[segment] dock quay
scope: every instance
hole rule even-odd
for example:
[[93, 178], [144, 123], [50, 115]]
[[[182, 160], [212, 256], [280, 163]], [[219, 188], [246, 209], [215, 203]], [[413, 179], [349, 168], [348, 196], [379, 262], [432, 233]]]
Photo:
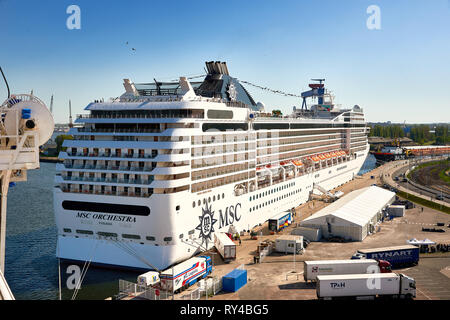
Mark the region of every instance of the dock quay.
[[[221, 292], [213, 296], [203, 297], [193, 294], [199, 287], [197, 283], [186, 290], [174, 295], [173, 299], [177, 300], [195, 297], [199, 299], [230, 300], [309, 300], [317, 298], [314, 284], [303, 282], [303, 261], [310, 260], [339, 259], [349, 259], [358, 249], [393, 245], [404, 245], [408, 239], [415, 238], [421, 239], [429, 238], [437, 243], [450, 243], [448, 236], [444, 233], [426, 233], [421, 230], [423, 225], [435, 225], [442, 220], [447, 226], [450, 222], [450, 216], [442, 212], [421, 206], [406, 210], [405, 216], [384, 222], [380, 226], [379, 230], [367, 237], [362, 242], [311, 242], [302, 255], [289, 255], [274, 253], [267, 256], [259, 263], [254, 263], [254, 257], [257, 253], [257, 248], [262, 242], [273, 241], [281, 235], [290, 233], [301, 221], [330, 204], [319, 200], [311, 200], [297, 207], [294, 214], [292, 224], [280, 232], [273, 234], [269, 231], [267, 222], [253, 229], [257, 234], [257, 239], [253, 240], [249, 234], [241, 235], [241, 244], [236, 240], [236, 260], [226, 264], [222, 260], [218, 253], [213, 249], [201, 254], [211, 256], [213, 263], [213, 277], [220, 279], [234, 269], [239, 267], [247, 269], [248, 279], [247, 285], [233, 293], [227, 293]], [[450, 261], [450, 252], [445, 253], [421, 254], [422, 262], [416, 267], [398, 271], [416, 277], [422, 268], [428, 268], [433, 270], [418, 280], [418, 291], [417, 299], [450, 299], [450, 279], [446, 267]], [[334, 192], [341, 191], [346, 194], [350, 192], [376, 184], [380, 186], [391, 181], [392, 174], [400, 168], [409, 164], [404, 160], [400, 160], [386, 163], [331, 191]], [[429, 285], [430, 281], [437, 281], [442, 284], [438, 288]], [[127, 297], [123, 299], [140, 299], [137, 297]], [[431, 256], [435, 259], [425, 259]]]

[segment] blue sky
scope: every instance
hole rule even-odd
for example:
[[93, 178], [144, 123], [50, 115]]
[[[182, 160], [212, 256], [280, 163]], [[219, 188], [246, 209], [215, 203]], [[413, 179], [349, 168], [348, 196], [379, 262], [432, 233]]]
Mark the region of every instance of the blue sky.
[[[298, 94], [306, 89], [311, 78], [324, 77], [327, 85], [336, 95], [336, 102], [346, 106], [357, 104], [364, 108], [368, 121], [423, 122], [450, 122], [450, 2], [446, 0], [419, 1], [415, 0], [379, 1], [375, 0], [321, 1], [212, 0], [158, 1], [51, 0], [41, 1], [0, 0], [0, 64], [6, 73], [13, 93], [28, 92], [33, 88], [35, 94], [49, 104], [51, 95], [55, 96], [54, 114], [56, 122], [68, 122], [68, 99], [72, 100], [73, 113], [78, 114], [91, 100], [118, 96], [123, 92], [122, 79], [129, 78], [136, 82], [149, 82], [153, 79], [170, 80], [180, 76], [203, 74], [204, 61], [217, 60], [226, 61], [232, 76], [260, 85]], [[263, 101], [268, 109], [279, 108], [286, 112], [302, 103], [297, 99], [271, 94], [246, 86], [256, 101]], [[81, 30], [68, 30], [66, 7], [77, 4], [81, 10]], [[381, 8], [381, 30], [369, 30], [366, 26], [368, 15], [365, 9], [374, 4]], [[0, 101], [6, 97], [6, 88], [0, 82]]]

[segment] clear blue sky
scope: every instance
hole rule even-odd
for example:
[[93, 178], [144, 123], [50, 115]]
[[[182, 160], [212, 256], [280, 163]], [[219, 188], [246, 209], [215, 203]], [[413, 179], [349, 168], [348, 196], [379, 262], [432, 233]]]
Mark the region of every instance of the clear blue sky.
[[[153, 79], [169, 80], [184, 75], [202, 74], [205, 60], [226, 60], [232, 76], [261, 85], [297, 94], [306, 89], [310, 78], [323, 77], [336, 95], [336, 102], [346, 106], [357, 104], [364, 108], [368, 121], [450, 122], [450, 2], [446, 0], [402, 0], [294, 1], [238, 0], [216, 1], [212, 0], [156, 1], [102, 1], [56, 0], [38, 1], [0, 0], [0, 64], [6, 73], [13, 92], [28, 92], [33, 88], [35, 94], [49, 104], [51, 95], [55, 95], [54, 113], [56, 122], [68, 122], [68, 99], [72, 100], [73, 114], [80, 113], [91, 100], [118, 96], [123, 92], [122, 79], [129, 78], [136, 82], [147, 82]], [[286, 112], [302, 104], [298, 99], [269, 94], [247, 86], [256, 101], [263, 101], [268, 109], [279, 108]], [[366, 26], [367, 6], [377, 4], [381, 10], [381, 30], [369, 30]], [[68, 30], [66, 7], [76, 3], [81, 9], [81, 30]], [[5, 86], [0, 82], [0, 101], [6, 97]]]

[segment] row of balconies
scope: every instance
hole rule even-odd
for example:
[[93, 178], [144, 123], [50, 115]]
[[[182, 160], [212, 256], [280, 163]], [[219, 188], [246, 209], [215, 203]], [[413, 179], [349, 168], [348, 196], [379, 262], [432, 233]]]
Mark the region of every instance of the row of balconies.
[[153, 190], [148, 188], [143, 188], [139, 191], [135, 189], [130, 188], [126, 191], [117, 189], [115, 190], [110, 189], [106, 190], [105, 188], [101, 189], [96, 188], [82, 187], [81, 189], [73, 187], [73, 188], [68, 186], [76, 186], [74, 185], [64, 185], [60, 187], [63, 192], [79, 193], [88, 194], [100, 195], [119, 196], [139, 197], [148, 198], [153, 194]]
[[[207, 144], [227, 143], [240, 142], [244, 142], [249, 141], [249, 138], [247, 135], [240, 135], [232, 137], [228, 136], [224, 136], [223, 138], [218, 138], [212, 137], [211, 140], [202, 140], [206, 137], [199, 136], [196, 140], [196, 137], [193, 138], [191, 142], [192, 145]], [[254, 140], [255, 139], [250, 139], [250, 140]]]
[[136, 179], [138, 178], [126, 179], [114, 178], [110, 177], [104, 178], [98, 177], [82, 176], [84, 177], [74, 176], [62, 175], [63, 180], [66, 181], [73, 181], [94, 182], [116, 183], [121, 184], [136, 184], [143, 185], [150, 184], [153, 182], [154, 178], [155, 177], [151, 176], [147, 179]]

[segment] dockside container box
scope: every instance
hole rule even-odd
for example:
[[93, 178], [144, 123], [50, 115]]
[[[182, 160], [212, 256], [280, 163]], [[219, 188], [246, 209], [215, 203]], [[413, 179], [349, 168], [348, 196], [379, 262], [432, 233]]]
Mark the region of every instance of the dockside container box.
[[247, 270], [236, 269], [225, 275], [222, 279], [222, 287], [223, 291], [230, 292], [235, 292], [237, 291], [245, 285], [246, 285], [247, 281]]
[[275, 251], [282, 253], [294, 253], [294, 249], [296, 253], [301, 253], [303, 250], [303, 238], [302, 236], [292, 235], [282, 235], [275, 240]]
[[302, 236], [306, 239], [310, 241], [319, 241], [321, 238], [321, 229], [319, 228], [298, 227], [297, 227], [291, 231], [291, 235], [297, 235]]
[[390, 215], [396, 217], [403, 217], [405, 213], [405, 206], [403, 205], [390, 205], [387, 210]]
[[236, 244], [224, 233], [223, 233], [218, 232], [214, 233], [214, 244], [217, 250], [222, 257], [225, 263], [226, 262], [227, 263], [231, 261], [236, 259]]

